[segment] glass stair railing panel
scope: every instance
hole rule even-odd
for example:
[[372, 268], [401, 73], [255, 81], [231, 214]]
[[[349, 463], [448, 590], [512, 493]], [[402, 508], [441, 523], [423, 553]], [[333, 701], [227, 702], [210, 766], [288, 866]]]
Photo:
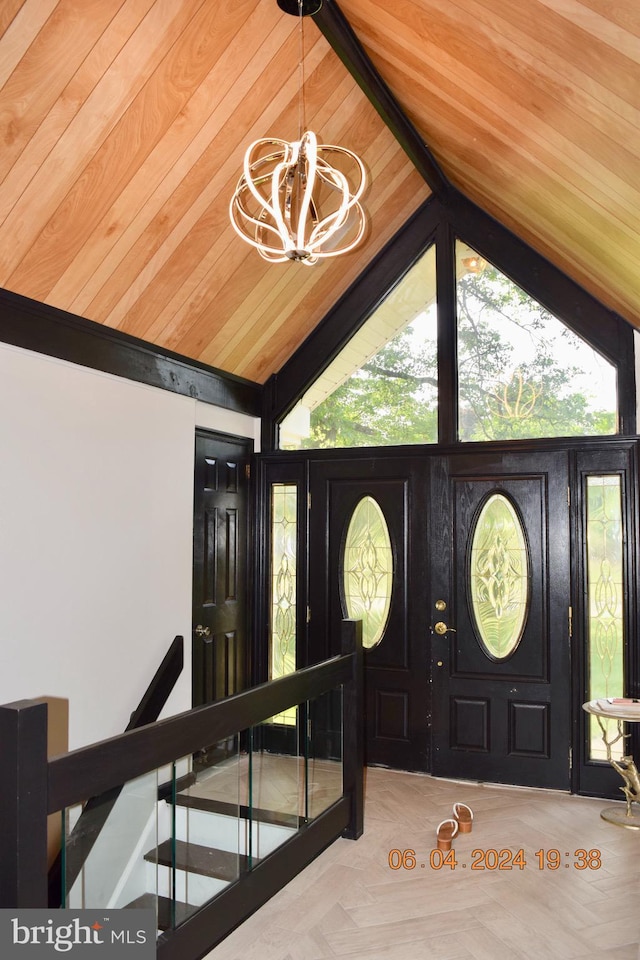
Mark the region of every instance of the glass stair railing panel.
[[308, 820], [315, 818], [343, 796], [343, 691], [340, 687], [329, 691], [306, 704], [307, 720], [305, 731], [304, 748], [307, 773], [306, 780], [305, 815]]
[[240, 780], [242, 776], [242, 764], [240, 756], [240, 736], [236, 735], [202, 751], [195, 757], [185, 757], [175, 763], [174, 790], [159, 817], [168, 824], [168, 833], [161, 831], [161, 840], [156, 851], [147, 855], [158, 864], [160, 903], [164, 913], [168, 913], [169, 927], [176, 927], [238, 879], [248, 867], [246, 818], [242, 815], [240, 800]]
[[303, 748], [302, 731], [306, 723], [306, 709], [303, 705], [295, 707], [252, 728], [250, 732], [249, 769], [249, 793], [248, 802], [251, 824], [251, 853], [253, 865], [263, 859], [292, 837], [305, 821], [306, 768]]
[[81, 805], [63, 811], [62, 868], [62, 905], [69, 909], [112, 909], [130, 906], [151, 907], [157, 911], [157, 871], [144, 860], [145, 850], [158, 844], [158, 771], [154, 770]]
[[63, 878], [63, 906], [74, 909], [87, 908], [154, 907], [158, 931], [173, 930], [280, 848], [343, 795], [342, 687], [287, 709], [280, 714], [112, 790], [86, 804], [64, 811]]

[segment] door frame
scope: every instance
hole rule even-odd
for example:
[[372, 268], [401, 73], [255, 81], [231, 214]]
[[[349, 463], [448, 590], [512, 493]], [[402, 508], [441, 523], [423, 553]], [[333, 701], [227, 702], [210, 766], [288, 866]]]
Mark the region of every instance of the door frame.
[[[573, 692], [573, 757], [571, 792], [579, 794], [620, 800], [621, 777], [608, 763], [588, 759], [588, 717], [581, 705], [588, 696], [588, 662], [586, 638], [588, 616], [586, 608], [585, 592], [580, 586], [586, 583], [585, 486], [587, 475], [620, 473], [623, 484], [622, 510], [624, 529], [623, 555], [626, 602], [624, 613], [624, 666], [627, 688], [625, 694], [632, 697], [640, 697], [640, 612], [638, 608], [640, 593], [639, 461], [640, 449], [637, 439], [613, 438], [607, 443], [598, 442], [585, 444], [573, 451], [570, 462], [573, 564], [573, 651], [577, 674]], [[629, 751], [637, 758], [640, 750], [640, 731], [637, 724], [628, 724]]]
[[192, 691], [192, 706], [198, 706], [203, 703], [202, 690], [204, 679], [202, 675], [204, 668], [197, 653], [196, 622], [196, 593], [198, 581], [196, 573], [196, 549], [199, 535], [204, 540], [204, 524], [200, 512], [197, 486], [201, 470], [198, 460], [198, 440], [210, 441], [214, 444], [231, 444], [243, 452], [242, 460], [249, 464], [249, 472], [246, 478], [246, 521], [244, 525], [244, 536], [238, 538], [239, 547], [244, 548], [246, 577], [245, 601], [245, 631], [244, 648], [240, 655], [242, 659], [242, 688], [250, 684], [251, 670], [251, 638], [253, 634], [253, 621], [254, 599], [252, 585], [256, 583], [251, 563], [253, 555], [252, 544], [255, 512], [252, 493], [251, 466], [254, 456], [254, 442], [252, 438], [228, 434], [221, 431], [197, 427], [194, 436], [194, 483], [192, 569], [192, 640], [191, 649], [192, 671], [191, 685]]
[[[437, 776], [569, 790], [571, 765], [571, 644], [570, 640], [571, 558], [569, 537], [568, 458], [566, 451], [488, 453], [471, 456], [462, 448], [432, 460], [432, 503], [430, 540], [436, 543], [441, 563], [433, 564], [430, 587], [431, 623], [445, 622], [446, 635], [431, 629], [431, 674], [433, 693], [432, 772]], [[481, 510], [493, 493], [502, 493], [513, 506], [523, 528], [527, 554], [528, 584], [527, 610], [519, 643], [507, 659], [492, 659], [480, 642], [470, 603], [469, 545]], [[439, 613], [435, 605], [438, 600], [447, 603], [447, 611]]]
[[[639, 437], [578, 437], [515, 441], [494, 441], [408, 447], [283, 451], [257, 454], [261, 490], [256, 519], [257, 542], [264, 544], [268, 538], [269, 518], [269, 502], [265, 492], [271, 475], [296, 477], [305, 497], [308, 493], [309, 474], [312, 463], [343, 461], [351, 464], [355, 475], [369, 469], [364, 462], [380, 463], [405, 459], [427, 462], [433, 457], [464, 452], [469, 455], [565, 451], [569, 458], [571, 581], [571, 602], [573, 611], [571, 708], [572, 740], [571, 792], [585, 795], [619, 798], [619, 777], [607, 764], [585, 763], [585, 724], [581, 705], [586, 696], [584, 635], [585, 623], [580, 583], [583, 567], [583, 533], [580, 514], [581, 502], [579, 491], [579, 457], [592, 457], [606, 461], [610, 454], [625, 459], [628, 478], [625, 507], [628, 530], [626, 549], [627, 563], [626, 584], [628, 603], [625, 655], [628, 695], [640, 697], [640, 555], [640, 450]], [[263, 664], [253, 675], [254, 683], [266, 679], [264, 667], [268, 642], [266, 622], [266, 586], [268, 582], [268, 552], [261, 548], [257, 561], [260, 566], [258, 583], [266, 585], [259, 593], [257, 609], [256, 664]], [[308, 563], [307, 528], [302, 516], [300, 552], [302, 566], [300, 581], [300, 611], [306, 610], [308, 595]], [[631, 745], [636, 754], [640, 750], [640, 731], [633, 725]], [[299, 645], [306, 652], [306, 622], [300, 622]], [[431, 555], [426, 556], [422, 573], [427, 576]]]
[[[430, 688], [428, 674], [428, 627], [420, 586], [425, 567], [426, 545], [424, 537], [415, 536], [415, 529], [425, 514], [428, 483], [425, 460], [405, 456], [386, 459], [377, 458], [355, 465], [349, 462], [309, 464], [309, 487], [311, 496], [309, 548], [322, 544], [326, 547], [322, 567], [315, 556], [309, 563], [310, 576], [309, 601], [310, 611], [309, 648], [314, 660], [338, 654], [340, 620], [348, 614], [344, 608], [341, 565], [347, 528], [356, 505], [367, 495], [371, 496], [382, 510], [391, 540], [394, 562], [390, 616], [379, 646], [364, 651], [365, 685], [365, 702], [370, 708], [366, 719], [365, 754], [368, 763], [392, 766], [403, 756], [402, 769], [427, 772], [430, 762], [428, 737], [420, 738], [421, 721], [426, 725], [430, 711]], [[344, 506], [337, 528], [329, 513], [334, 498], [343, 498]], [[388, 501], [392, 485], [401, 498], [395, 518]], [[389, 631], [394, 631], [397, 657], [384, 658], [391, 642]], [[317, 510], [319, 500], [324, 510]], [[425, 671], [420, 681], [419, 669]]]

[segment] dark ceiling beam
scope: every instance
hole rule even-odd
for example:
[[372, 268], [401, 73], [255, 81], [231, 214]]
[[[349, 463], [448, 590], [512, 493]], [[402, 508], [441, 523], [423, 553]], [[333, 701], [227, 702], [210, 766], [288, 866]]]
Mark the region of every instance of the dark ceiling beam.
[[450, 184], [436, 160], [413, 125], [408, 119], [384, 81], [372, 63], [344, 15], [334, 0], [323, 0], [322, 7], [312, 18], [331, 46], [377, 111], [435, 195], [444, 201], [450, 190]]
[[254, 416], [260, 416], [263, 390], [261, 385], [164, 349], [110, 327], [0, 288], [0, 343], [5, 343], [166, 390], [221, 407]]

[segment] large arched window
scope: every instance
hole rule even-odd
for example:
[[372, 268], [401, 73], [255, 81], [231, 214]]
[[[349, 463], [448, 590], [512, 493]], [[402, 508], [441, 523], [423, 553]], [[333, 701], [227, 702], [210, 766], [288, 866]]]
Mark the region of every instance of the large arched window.
[[335, 359], [314, 382], [280, 426], [280, 447], [284, 449], [378, 446], [436, 441], [438, 424], [436, 262], [435, 246], [431, 246], [393, 289]]
[[458, 241], [456, 297], [457, 307], [458, 435], [461, 441], [526, 439], [561, 436], [607, 435], [617, 433], [617, 387], [615, 366], [494, 266]]
[[[437, 443], [443, 390], [457, 412], [452, 427], [459, 441], [503, 440], [615, 434], [619, 431], [617, 367], [553, 313], [465, 243], [458, 239], [455, 243], [455, 298], [437, 292], [436, 245], [430, 246], [375, 309], [333, 361], [321, 373], [279, 425], [279, 446], [284, 449], [351, 447]], [[455, 330], [456, 376], [447, 374], [444, 388], [439, 344], [445, 339], [439, 333]]]

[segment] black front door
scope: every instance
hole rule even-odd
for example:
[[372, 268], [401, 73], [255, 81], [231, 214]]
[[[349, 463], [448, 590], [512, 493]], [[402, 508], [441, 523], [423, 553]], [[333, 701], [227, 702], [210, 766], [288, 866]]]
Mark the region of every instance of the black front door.
[[195, 706], [228, 696], [244, 688], [247, 656], [247, 582], [248, 466], [253, 442], [198, 430], [196, 434], [194, 510], [193, 595], [193, 702]]
[[355, 509], [367, 498], [375, 516], [382, 515], [388, 532], [392, 561], [390, 601], [383, 628], [372, 646], [364, 650], [365, 670], [366, 764], [381, 764], [405, 770], [426, 770], [428, 766], [428, 744], [427, 723], [429, 711], [428, 628], [424, 591], [424, 538], [410, 536], [411, 522], [419, 523], [425, 512], [425, 484], [420, 481], [424, 467], [408, 461], [364, 460], [357, 462], [311, 463], [311, 498], [309, 554], [309, 661], [315, 661], [339, 653], [340, 620], [351, 615], [346, 595], [349, 588], [359, 594], [364, 607], [383, 584], [383, 547], [363, 529], [355, 535], [355, 546], [348, 561], [351, 572], [345, 585], [345, 562], [346, 538]]
[[431, 571], [430, 601], [433, 706], [432, 729], [432, 773], [439, 776], [568, 789], [570, 773], [570, 560], [567, 456], [563, 453], [518, 453], [439, 456], [432, 464], [429, 550]]

